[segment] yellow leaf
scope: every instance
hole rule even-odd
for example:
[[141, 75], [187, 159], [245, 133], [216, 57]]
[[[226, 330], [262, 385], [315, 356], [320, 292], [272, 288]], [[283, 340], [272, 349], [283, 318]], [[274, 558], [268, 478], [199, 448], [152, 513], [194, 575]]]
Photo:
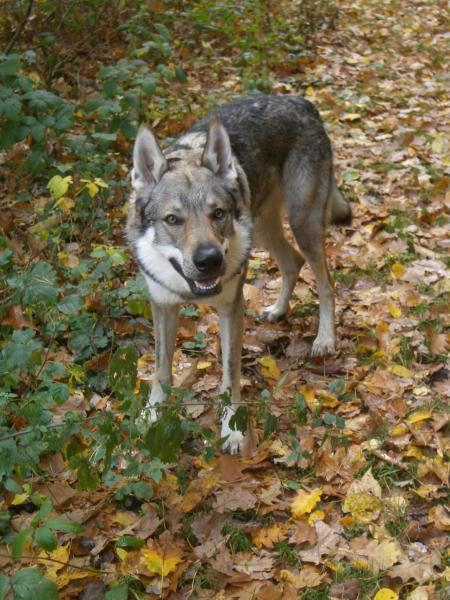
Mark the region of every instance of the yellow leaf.
[[389, 324], [383, 321], [378, 321], [376, 326], [376, 330], [377, 334], [385, 333], [389, 331]]
[[389, 368], [390, 372], [396, 375], [404, 378], [408, 378], [412, 376], [412, 375], [411, 371], [402, 365], [396, 364], [394, 364]]
[[281, 373], [276, 361], [276, 360], [268, 356], [266, 356], [259, 359], [259, 363], [261, 367], [261, 373], [264, 378], [274, 379], [277, 380], [281, 377]]
[[362, 571], [367, 571], [369, 570], [369, 566], [368, 561], [367, 561], [363, 559], [356, 559], [351, 561], [351, 566], [355, 569]]
[[302, 386], [299, 391], [303, 395], [308, 408], [312, 411], [316, 410], [320, 405], [319, 401], [315, 396], [314, 389], [308, 386]]
[[424, 420], [430, 419], [432, 416], [432, 412], [430, 411], [416, 411], [412, 413], [407, 417], [407, 421], [411, 424], [415, 424]]
[[361, 118], [361, 115], [358, 113], [347, 113], [341, 117], [341, 120], [348, 121], [353, 121], [357, 120]]
[[11, 504], [15, 506], [19, 505], [23, 503], [29, 498], [30, 494], [31, 493], [23, 493], [21, 494], [16, 494], [13, 499], [11, 503]]
[[253, 542], [258, 549], [262, 547], [272, 549], [275, 543], [282, 541], [286, 536], [286, 532], [283, 526], [274, 525], [274, 526], [268, 528], [264, 528], [257, 530], [252, 533], [252, 538]]
[[128, 554], [127, 550], [124, 549], [119, 547], [115, 547], [115, 552], [121, 561], [124, 561], [128, 555]]
[[387, 308], [392, 317], [397, 318], [401, 317], [402, 313], [401, 309], [397, 306], [393, 304], [389, 304]]
[[308, 519], [308, 524], [312, 525], [316, 521], [320, 521], [324, 520], [325, 516], [325, 515], [324, 511], [319, 509], [311, 513]]
[[430, 497], [434, 497], [434, 495], [437, 491], [438, 490], [438, 486], [434, 484], [425, 484], [421, 485], [416, 489], [414, 491], [416, 494], [425, 499], [429, 499]]
[[423, 456], [422, 452], [418, 447], [413, 445], [409, 445], [403, 453], [402, 451], [402, 456], [405, 457], [410, 457], [415, 458], [420, 460]]
[[66, 196], [62, 196], [56, 201], [54, 206], [64, 211], [67, 211], [71, 209], [75, 206], [75, 203], [73, 199]]
[[88, 182], [86, 185], [86, 187], [91, 198], [95, 197], [99, 191], [99, 187], [93, 182]]
[[97, 176], [94, 180], [94, 183], [99, 187], [104, 188], [108, 188], [109, 186], [104, 180], [98, 177]]
[[367, 523], [377, 518], [381, 507], [381, 503], [379, 499], [368, 493], [363, 492], [359, 493], [351, 493], [347, 495], [342, 508], [343, 512], [347, 513], [349, 512], [357, 523]]
[[[62, 546], [58, 546], [53, 552], [49, 552], [42, 550], [39, 555], [40, 558], [50, 558], [59, 561], [63, 563], [67, 563], [69, 559], [69, 547], [70, 543]], [[43, 564], [46, 564], [46, 576], [54, 582], [57, 578], [57, 572], [64, 568], [66, 566], [57, 562], [43, 561]]]
[[24, 484], [23, 487], [24, 492], [21, 494], [16, 494], [13, 499], [11, 503], [13, 505], [19, 505], [26, 501], [29, 497], [31, 493], [31, 488], [29, 484]]
[[171, 572], [175, 571], [176, 567], [183, 560], [178, 556], [174, 555], [160, 556], [156, 551], [145, 548], [141, 550], [141, 557], [140, 561], [151, 573], [155, 573], [161, 576], [165, 577]]
[[401, 279], [405, 271], [405, 268], [403, 264], [399, 263], [394, 263], [391, 268], [391, 275], [396, 279]]
[[203, 361], [199, 360], [196, 366], [198, 370], [204, 370], [209, 368], [213, 364], [209, 361]]
[[296, 495], [292, 502], [291, 507], [292, 514], [294, 518], [299, 518], [305, 514], [310, 513], [315, 507], [317, 503], [318, 503], [323, 492], [321, 488], [315, 488], [310, 492], [303, 490], [299, 490]]
[[124, 511], [119, 511], [115, 514], [114, 518], [114, 522], [115, 522], [126, 527], [131, 525], [135, 523], [137, 520], [136, 516], [132, 513]]
[[390, 435], [396, 437], [401, 436], [408, 432], [408, 429], [406, 425], [402, 423], [392, 428], [390, 432]]
[[381, 588], [375, 595], [373, 600], [398, 600], [398, 594], [394, 591], [388, 588]]
[[308, 86], [305, 91], [305, 95], [308, 96], [312, 96], [314, 93], [314, 88], [312, 86]]

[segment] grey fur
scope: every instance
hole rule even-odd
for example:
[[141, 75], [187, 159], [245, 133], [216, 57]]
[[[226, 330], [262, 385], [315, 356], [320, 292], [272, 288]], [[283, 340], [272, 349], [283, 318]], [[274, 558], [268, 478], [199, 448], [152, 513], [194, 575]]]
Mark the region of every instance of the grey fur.
[[[230, 388], [233, 403], [239, 401], [239, 382], [243, 301], [242, 287], [253, 236], [275, 256], [282, 274], [282, 287], [277, 302], [263, 312], [269, 322], [284, 317], [301, 267], [306, 259], [315, 273], [320, 303], [319, 331], [311, 351], [320, 356], [335, 351], [333, 289], [327, 267], [324, 246], [327, 225], [331, 223], [350, 223], [351, 207], [340, 194], [334, 178], [331, 144], [316, 109], [310, 102], [295, 96], [251, 96], [222, 106], [213, 115], [197, 124], [161, 154], [157, 142], [149, 130], [140, 130], [135, 146], [133, 179], [134, 191], [130, 198], [127, 229], [128, 238], [139, 265], [146, 276], [154, 308], [157, 366], [150, 406], [164, 399], [157, 383], [171, 383], [171, 370], [168, 366], [173, 353], [175, 317], [179, 304], [186, 301], [208, 303], [218, 308], [222, 332], [223, 362], [223, 389]], [[288, 243], [283, 234], [282, 221], [283, 211], [287, 215], [301, 254]], [[227, 427], [231, 412], [221, 426], [229, 437], [228, 449], [236, 452], [242, 440]]]

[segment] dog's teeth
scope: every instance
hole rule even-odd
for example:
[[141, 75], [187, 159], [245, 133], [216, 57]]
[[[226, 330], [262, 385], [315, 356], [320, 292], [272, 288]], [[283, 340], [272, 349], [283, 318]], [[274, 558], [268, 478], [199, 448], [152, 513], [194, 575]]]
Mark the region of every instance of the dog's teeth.
[[197, 287], [203, 290], [207, 290], [212, 289], [217, 286], [218, 280], [219, 279], [215, 279], [211, 280], [206, 280], [200, 281], [196, 280], [195, 283]]

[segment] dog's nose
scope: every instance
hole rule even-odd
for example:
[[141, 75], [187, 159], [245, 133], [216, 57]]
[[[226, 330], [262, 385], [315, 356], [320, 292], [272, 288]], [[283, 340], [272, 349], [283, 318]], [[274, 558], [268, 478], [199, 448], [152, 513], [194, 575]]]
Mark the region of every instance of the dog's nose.
[[199, 271], [206, 274], [215, 273], [222, 266], [223, 258], [222, 252], [215, 246], [207, 243], [203, 243], [198, 246], [193, 257], [193, 262]]

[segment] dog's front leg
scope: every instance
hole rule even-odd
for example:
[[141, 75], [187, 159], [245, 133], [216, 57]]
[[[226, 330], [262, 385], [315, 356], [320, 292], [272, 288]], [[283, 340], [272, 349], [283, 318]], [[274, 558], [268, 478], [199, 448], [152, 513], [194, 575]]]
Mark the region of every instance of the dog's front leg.
[[234, 302], [218, 308], [220, 324], [221, 348], [223, 369], [222, 392], [230, 391], [231, 397], [231, 406], [225, 407], [221, 422], [221, 437], [226, 439], [223, 446], [224, 450], [234, 454], [239, 453], [244, 437], [240, 430], [235, 430], [230, 427], [230, 420], [240, 402], [240, 381], [244, 301], [241, 286]]
[[162, 390], [161, 383], [170, 386], [172, 383], [172, 366], [178, 319], [179, 309], [179, 305], [161, 305], [151, 302], [154, 328], [155, 346], [155, 354], [156, 370], [149, 400], [144, 410], [144, 416], [148, 421], [152, 422], [157, 419], [157, 406], [165, 399], [166, 393]]

